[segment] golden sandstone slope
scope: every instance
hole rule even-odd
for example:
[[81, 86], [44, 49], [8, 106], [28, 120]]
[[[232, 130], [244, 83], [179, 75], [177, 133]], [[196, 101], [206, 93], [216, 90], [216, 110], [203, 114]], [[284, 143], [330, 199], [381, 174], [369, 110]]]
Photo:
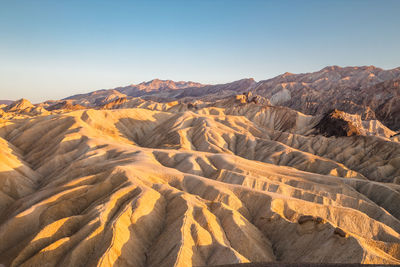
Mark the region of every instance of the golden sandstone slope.
[[323, 116], [310, 116], [285, 108], [248, 103], [239, 96], [212, 104], [187, 105], [178, 103], [158, 103], [135, 100], [111, 110], [90, 109], [0, 120], [0, 264], [8, 266], [196, 266], [248, 262], [296, 262], [377, 263], [400, 264], [400, 144], [395, 134], [377, 121], [361, 121], [359, 117], [345, 116], [364, 134], [347, 137], [325, 137], [315, 129]]

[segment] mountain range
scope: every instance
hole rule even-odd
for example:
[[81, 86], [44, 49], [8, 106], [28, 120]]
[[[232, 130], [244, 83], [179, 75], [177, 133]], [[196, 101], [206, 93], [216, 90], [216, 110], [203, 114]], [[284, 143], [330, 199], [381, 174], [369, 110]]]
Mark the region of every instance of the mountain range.
[[239, 94], [248, 92], [268, 99], [273, 106], [285, 106], [310, 115], [322, 114], [332, 109], [342, 110], [348, 113], [361, 115], [363, 119], [378, 119], [394, 130], [399, 130], [400, 126], [398, 103], [400, 92], [400, 68], [385, 70], [373, 66], [353, 67], [346, 67], [330, 66], [317, 72], [301, 74], [286, 73], [270, 79], [257, 82], [253, 79], [244, 79], [225, 84], [207, 85], [191, 82], [176, 82], [169, 80], [160, 80], [156, 79], [151, 81], [129, 86], [106, 90], [100, 90], [85, 94], [70, 96], [64, 100], [70, 100], [74, 103], [88, 107], [100, 106], [121, 98], [131, 99], [137, 97], [158, 102], [169, 102], [177, 100], [184, 102], [204, 101], [202, 102], [212, 101]]
[[400, 68], [388, 70], [372, 67], [340, 67], [332, 66], [313, 73], [299, 74], [286, 73], [271, 79], [257, 82], [251, 78], [218, 85], [158, 80], [33, 104], [25, 99], [1, 105], [0, 114], [0, 266], [208, 266], [254, 262], [293, 263], [341, 263], [400, 264], [400, 103], [399, 92]]

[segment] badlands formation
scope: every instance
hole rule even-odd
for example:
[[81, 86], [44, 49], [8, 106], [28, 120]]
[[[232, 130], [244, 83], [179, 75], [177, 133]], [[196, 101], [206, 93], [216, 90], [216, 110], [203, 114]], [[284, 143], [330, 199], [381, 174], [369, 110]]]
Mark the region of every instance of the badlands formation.
[[[144, 84], [100, 91], [35, 105], [24, 99], [4, 106], [0, 111], [0, 265], [9, 266], [199, 266], [253, 262], [354, 263], [400, 264], [400, 150], [399, 119], [395, 116], [400, 110], [398, 97], [400, 69], [388, 71], [367, 67], [349, 69], [330, 67], [313, 74], [282, 75], [268, 81], [257, 82], [247, 79], [223, 85], [213, 85], [155, 80]], [[320, 107], [314, 103], [319, 97], [329, 99], [333, 104], [319, 102]], [[364, 98], [337, 95], [339, 88], [347, 94], [360, 95]]]

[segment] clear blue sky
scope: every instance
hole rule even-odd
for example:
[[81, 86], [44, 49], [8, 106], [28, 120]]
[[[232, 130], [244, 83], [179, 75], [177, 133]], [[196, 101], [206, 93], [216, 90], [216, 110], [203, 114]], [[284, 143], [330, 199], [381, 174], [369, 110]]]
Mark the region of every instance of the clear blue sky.
[[267, 79], [287, 71], [296, 73], [316, 71], [328, 65], [352, 66], [357, 65], [373, 65], [387, 69], [400, 66], [400, 0], [371, 0], [261, 1], [252, 0], [144, 1], [95, 1], [55, 0], [49, 1], [33, 0], [0, 0], [0, 99], [16, 99], [24, 97], [34, 102], [65, 97], [73, 94], [137, 83], [155, 78], [179, 80], [189, 80], [207, 83], [222, 83], [249, 77], [259, 80]]

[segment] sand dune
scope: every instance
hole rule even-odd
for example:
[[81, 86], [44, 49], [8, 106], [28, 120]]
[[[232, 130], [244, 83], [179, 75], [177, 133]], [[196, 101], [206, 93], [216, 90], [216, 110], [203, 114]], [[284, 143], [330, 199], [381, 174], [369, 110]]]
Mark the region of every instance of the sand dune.
[[400, 264], [400, 143], [390, 136], [395, 133], [378, 123], [349, 116], [362, 135], [324, 137], [314, 128], [323, 117], [305, 115], [287, 108], [266, 106], [244, 102], [234, 98], [212, 104], [201, 104], [194, 108], [184, 104], [131, 100], [112, 110], [98, 110], [90, 109], [37, 115], [4, 120], [0, 128], [0, 263], [9, 266], [195, 266], [253, 262], [300, 262], [371, 263]]

